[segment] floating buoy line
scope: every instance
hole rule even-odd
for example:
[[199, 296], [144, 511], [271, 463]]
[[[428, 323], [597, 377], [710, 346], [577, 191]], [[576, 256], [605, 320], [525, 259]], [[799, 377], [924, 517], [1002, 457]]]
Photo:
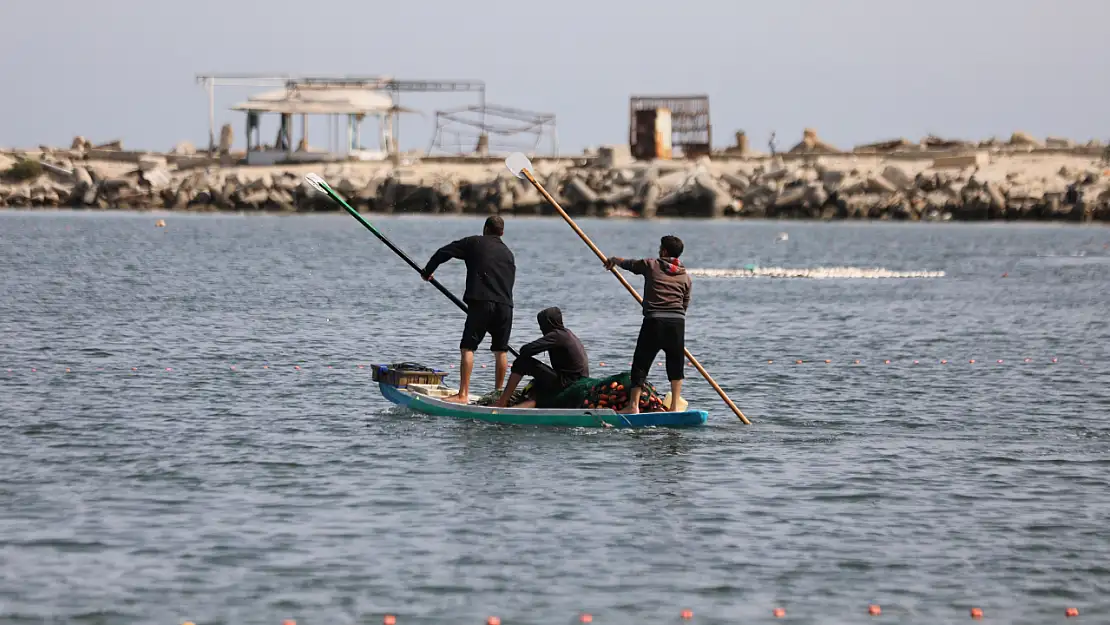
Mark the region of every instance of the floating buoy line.
[[[967, 609], [968, 618], [977, 621], [983, 620], [986, 615], [983, 608], [973, 606]], [[864, 612], [867, 616], [877, 617], [883, 614], [883, 609], [877, 604], [869, 604]], [[590, 624], [595, 623], [595, 617], [588, 612], [580, 612], [575, 620], [579, 623]], [[779, 605], [769, 610], [770, 616], [776, 619], [786, 618], [787, 610]], [[1063, 616], [1070, 619], [1078, 617], [1080, 613], [1079, 609], [1073, 606], [1066, 606], [1063, 611]], [[400, 619], [394, 614], [385, 614], [382, 618], [382, 625], [397, 625]], [[693, 610], [687, 608], [680, 611], [678, 617], [683, 621], [693, 621], [695, 617]], [[485, 625], [503, 625], [500, 617], [491, 615], [485, 618]], [[900, 613], [905, 614], [904, 609], [900, 610], [898, 605], [888, 613], [895, 615]], [[284, 619], [281, 625], [297, 625], [296, 621], [292, 619]], [[181, 625], [196, 625], [191, 621], [186, 621]], [[660, 620], [665, 623], [670, 620], [665, 618]], [[604, 623], [605, 619], [598, 619]]]

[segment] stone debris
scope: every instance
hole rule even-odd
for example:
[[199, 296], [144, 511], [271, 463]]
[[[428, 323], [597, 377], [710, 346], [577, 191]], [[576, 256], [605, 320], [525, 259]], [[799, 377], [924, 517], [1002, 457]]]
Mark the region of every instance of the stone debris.
[[1019, 146], [1027, 146], [1035, 148], [1043, 148], [1044, 144], [1025, 132], [1021, 131], [1018, 131], [1013, 133], [1009, 142], [1010, 145]]
[[189, 156], [196, 155], [197, 151], [195, 145], [188, 141], [183, 141], [174, 146], [174, 147], [170, 152], [170, 154], [181, 156]]
[[898, 150], [909, 150], [917, 146], [903, 137], [898, 139], [890, 140], [857, 146], [852, 151], [858, 153], [891, 152]]
[[791, 153], [805, 153], [812, 152], [835, 153], [841, 152], [837, 148], [820, 140], [815, 129], [807, 128], [803, 131], [803, 140], [790, 150]]
[[956, 149], [964, 149], [976, 147], [975, 143], [969, 141], [958, 139], [948, 139], [934, 135], [929, 135], [920, 140], [919, 144], [922, 148], [935, 150]]

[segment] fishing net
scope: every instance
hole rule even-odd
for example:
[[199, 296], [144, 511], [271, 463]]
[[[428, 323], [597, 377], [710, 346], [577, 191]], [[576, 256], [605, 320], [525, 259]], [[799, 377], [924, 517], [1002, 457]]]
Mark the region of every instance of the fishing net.
[[[531, 381], [522, 387], [518, 387], [511, 396], [509, 404], [511, 406], [525, 400], [528, 394], [533, 389], [533, 384]], [[493, 390], [481, 396], [481, 397], [474, 402], [477, 405], [493, 405], [500, 397], [501, 391], [497, 390]]]
[[[611, 408], [618, 411], [628, 405], [631, 371], [625, 371], [605, 378], [582, 378], [554, 396], [546, 399], [547, 407], [560, 408]], [[645, 382], [645, 388], [641, 391], [639, 408], [641, 412], [665, 412], [663, 398], [650, 383]]]
[[[603, 378], [584, 377], [553, 396], [541, 394], [537, 399], [537, 408], [583, 409], [610, 408], [616, 410], [622, 409], [628, 403], [631, 372], [627, 371]], [[662, 412], [666, 410], [663, 403], [663, 398], [650, 383], [646, 383], [640, 397], [640, 412]], [[526, 386], [515, 391], [510, 401], [510, 406], [523, 400], [534, 386], [530, 382]], [[480, 405], [490, 405], [497, 401], [500, 393], [496, 390], [483, 395], [476, 403]]]

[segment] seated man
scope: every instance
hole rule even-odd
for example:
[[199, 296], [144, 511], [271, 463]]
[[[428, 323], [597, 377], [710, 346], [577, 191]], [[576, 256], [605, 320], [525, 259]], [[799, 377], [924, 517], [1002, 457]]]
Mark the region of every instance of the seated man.
[[[495, 406], [507, 408], [509, 400], [523, 376], [528, 375], [533, 378], [533, 392], [527, 399], [512, 407], [531, 408], [560, 392], [579, 379], [589, 376], [588, 358], [583, 345], [576, 335], [564, 327], [561, 311], [556, 307], [550, 307], [538, 313], [537, 318], [543, 336], [521, 348], [519, 357], [513, 362], [509, 379]], [[541, 352], [548, 352], [551, 363], [550, 367], [533, 357]]]

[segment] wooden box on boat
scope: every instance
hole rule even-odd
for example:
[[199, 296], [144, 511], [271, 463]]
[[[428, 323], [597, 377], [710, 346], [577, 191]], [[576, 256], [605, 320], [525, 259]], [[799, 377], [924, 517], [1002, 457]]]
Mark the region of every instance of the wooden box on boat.
[[447, 372], [436, 370], [432, 371], [407, 369], [396, 365], [372, 364], [372, 379], [377, 382], [383, 383], [402, 388], [412, 384], [436, 386], [442, 385]]

